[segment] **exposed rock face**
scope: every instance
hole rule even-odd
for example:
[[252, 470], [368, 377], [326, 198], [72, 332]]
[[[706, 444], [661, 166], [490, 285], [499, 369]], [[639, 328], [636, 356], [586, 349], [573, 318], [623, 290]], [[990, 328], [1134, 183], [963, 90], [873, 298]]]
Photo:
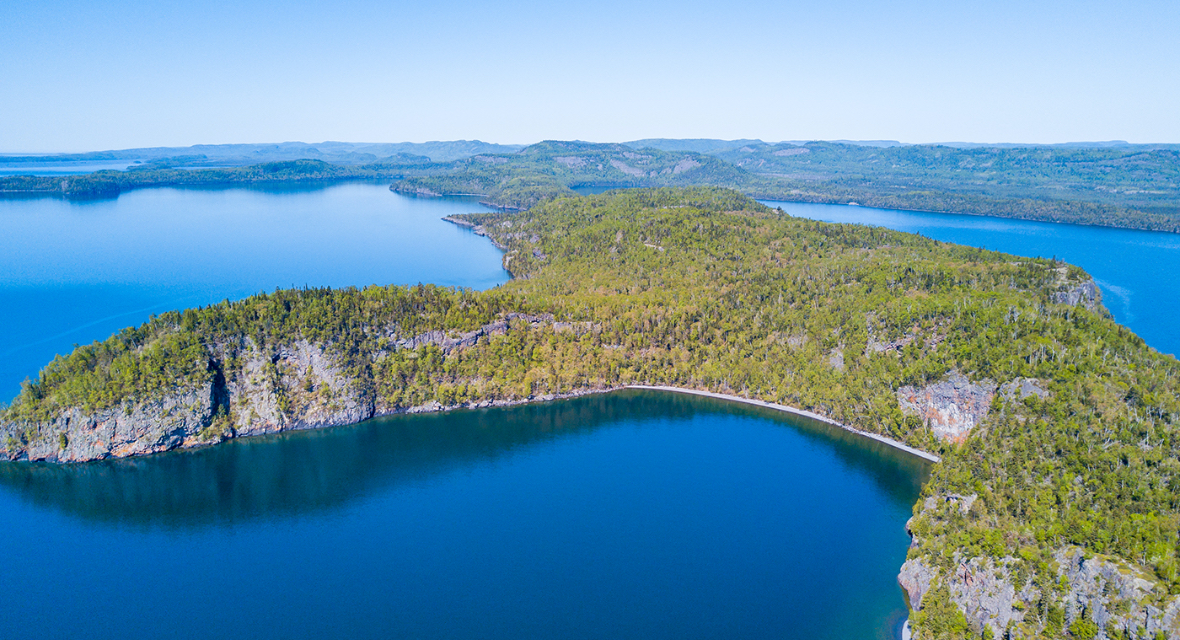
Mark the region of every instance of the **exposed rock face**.
[[842, 349], [837, 348], [830, 351], [828, 359], [829, 365], [839, 372], [843, 372], [845, 367], [845, 363], [843, 351]]
[[920, 417], [928, 428], [938, 437], [946, 441], [961, 442], [966, 439], [971, 430], [986, 417], [996, 390], [995, 383], [987, 379], [974, 384], [958, 371], [952, 371], [944, 381], [917, 388], [908, 385], [897, 390], [898, 402], [903, 413]]
[[880, 331], [874, 314], [866, 314], [866, 327], [869, 334], [865, 351], [866, 356], [877, 354], [891, 354], [896, 355], [905, 348], [919, 339], [925, 349], [936, 349], [947, 337], [946, 323], [939, 323], [932, 327], [924, 329], [921, 325], [916, 325], [907, 330], [905, 334], [893, 339], [885, 339], [879, 335]]
[[[911, 609], [919, 611], [934, 582], [938, 581], [946, 587], [951, 602], [963, 612], [971, 631], [976, 637], [989, 627], [993, 638], [1043, 638], [1047, 621], [1042, 613], [1051, 606], [1063, 616], [1063, 630], [1083, 618], [1097, 625], [1096, 639], [1180, 640], [1180, 596], [1170, 596], [1154, 577], [1121, 560], [1085, 553], [1075, 546], [1058, 549], [1048, 567], [1054, 574], [1047, 582], [1056, 586], [1046, 597], [1036, 585], [1025, 564], [1023, 584], [1016, 582], [1022, 560], [1015, 558], [963, 557], [957, 553], [949, 566], [922, 554], [923, 542], [915, 535], [911, 545], [911, 557], [902, 566], [897, 580], [907, 594]], [[915, 521], [924, 518], [953, 518], [970, 512], [978, 497], [974, 495], [945, 494], [926, 498], [921, 511], [906, 526], [912, 535]]]
[[[18, 456], [33, 461], [76, 462], [116, 456], [120, 457], [162, 452], [182, 446], [191, 446], [200, 442], [200, 433], [210, 425], [213, 414], [214, 387], [211, 382], [203, 387], [179, 391], [163, 398], [136, 405], [124, 403], [89, 415], [76, 407], [66, 411], [47, 424], [36, 425], [34, 433], [23, 434], [28, 441], [27, 448]], [[17, 438], [11, 425], [3, 425], [5, 434]]]
[[[366, 387], [343, 370], [336, 358], [319, 345], [303, 340], [271, 350], [262, 350], [249, 338], [238, 344], [213, 346], [207, 379], [195, 388], [175, 389], [159, 397], [122, 404], [90, 413], [78, 408], [69, 409], [49, 422], [33, 425], [0, 424], [0, 443], [7, 458], [37, 461], [72, 462], [140, 455], [216, 443], [228, 438], [353, 424], [379, 415], [452, 409], [435, 403], [417, 407], [390, 406], [372, 396]], [[379, 358], [391, 351], [436, 346], [445, 353], [475, 346], [488, 337], [507, 333], [512, 325], [580, 334], [593, 330], [591, 322], [556, 322], [552, 316], [513, 313], [467, 333], [433, 331], [403, 338], [390, 331], [388, 348], [374, 355]], [[496, 406], [519, 403], [525, 399], [473, 402], [470, 406]], [[233, 353], [237, 363], [228, 380], [221, 366]], [[585, 389], [567, 393], [567, 397], [598, 390]]]
[[1158, 585], [1131, 566], [1111, 558], [1097, 557], [1086, 558], [1081, 549], [1073, 547], [1060, 550], [1055, 554], [1060, 574], [1068, 580], [1069, 588], [1064, 601], [1067, 625], [1083, 615], [1095, 622], [1100, 630], [1115, 629], [1132, 638], [1156, 638], [1161, 634], [1170, 640], [1180, 639], [1180, 596], [1157, 598]]
[[900, 586], [905, 590], [908, 597], [910, 607], [914, 610], [920, 610], [923, 596], [930, 588], [931, 583], [937, 575], [937, 571], [926, 564], [921, 558], [907, 560], [902, 566], [898, 578]]
[[1066, 304], [1072, 306], [1080, 305], [1091, 311], [1097, 311], [1101, 306], [1101, 293], [1094, 280], [1090, 279], [1071, 288], [1053, 293], [1053, 301], [1060, 304]]
[[577, 156], [558, 156], [553, 158], [554, 161], [571, 168], [577, 168], [585, 166], [587, 162], [584, 158]]
[[1011, 400], [1023, 400], [1031, 396], [1035, 396], [1041, 399], [1046, 399], [1049, 395], [1048, 390], [1044, 388], [1044, 383], [1038, 380], [1030, 378], [1017, 378], [1000, 386], [999, 392], [1003, 396]]
[[637, 177], [643, 177], [648, 174], [645, 170], [636, 168], [616, 159], [612, 159], [609, 164], [625, 174]]
[[[1005, 630], [1024, 621], [1026, 601], [1035, 602], [1038, 595], [1030, 583], [1019, 593], [1011, 582], [1008, 570], [1003, 566], [998, 566], [990, 559], [975, 558], [959, 565], [953, 575], [941, 577], [948, 589], [951, 600], [962, 610], [972, 629], [991, 628], [994, 637], [1003, 639]], [[899, 583], [906, 592], [912, 609], [921, 610], [922, 598], [936, 578], [940, 578], [938, 570], [929, 566], [920, 558], [908, 560], [903, 564], [899, 577]]]

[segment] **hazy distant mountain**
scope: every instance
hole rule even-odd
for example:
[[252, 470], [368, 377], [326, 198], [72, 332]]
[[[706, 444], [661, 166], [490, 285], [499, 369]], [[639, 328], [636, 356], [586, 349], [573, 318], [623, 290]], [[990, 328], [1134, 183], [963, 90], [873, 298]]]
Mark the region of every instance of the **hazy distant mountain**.
[[137, 160], [159, 164], [166, 159], [175, 159], [177, 165], [188, 166], [216, 165], [221, 166], [248, 165], [267, 162], [302, 159], [313, 159], [340, 164], [363, 164], [381, 161], [390, 157], [422, 156], [434, 161], [449, 161], [487, 153], [512, 153], [522, 149], [525, 145], [508, 145], [463, 140], [417, 143], [356, 143], [331, 141], [319, 143], [287, 142], [282, 143], [198, 145], [187, 147], [161, 147], [103, 151], [75, 154], [24, 156], [0, 156], [1, 164], [95, 161], [108, 160]]
[[683, 151], [708, 154], [713, 154], [746, 146], [763, 146], [767, 144], [761, 140], [747, 139], [731, 140], [707, 139], [671, 139], [656, 138], [638, 140], [622, 144], [635, 149], [655, 149], [663, 151]]

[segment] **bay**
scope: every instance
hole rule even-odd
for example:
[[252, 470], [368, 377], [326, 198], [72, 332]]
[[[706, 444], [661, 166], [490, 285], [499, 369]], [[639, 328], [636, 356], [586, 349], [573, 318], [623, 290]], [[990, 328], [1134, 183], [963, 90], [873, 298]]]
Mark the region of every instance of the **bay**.
[[0, 543], [8, 552], [0, 576], [0, 634], [7, 638], [81, 637], [224, 638], [608, 638], [894, 638], [907, 610], [895, 577], [909, 545], [904, 526], [930, 466], [913, 456], [831, 427], [768, 410], [668, 392], [624, 391], [539, 405], [378, 419], [350, 427], [238, 440], [195, 451], [74, 465], [0, 463]]
[[74, 201], [51, 197], [0, 197], [0, 399], [15, 397], [21, 380], [32, 377], [57, 354], [69, 353], [73, 345], [104, 339], [118, 330], [145, 322], [153, 313], [211, 304], [278, 288], [429, 283], [483, 289], [508, 281], [498, 250], [483, 238], [442, 220], [446, 215], [490, 210], [471, 199], [416, 199], [390, 192], [386, 184], [349, 183], [258, 188], [156, 188], [131, 191], [113, 199]]
[[893, 210], [856, 206], [763, 201], [768, 206], [781, 208], [790, 215], [829, 222], [852, 223], [886, 227], [943, 241], [1000, 251], [1022, 256], [1057, 258], [1081, 267], [1091, 275], [1102, 290], [1104, 303], [1118, 322], [1128, 327], [1159, 351], [1172, 354], [1180, 353], [1180, 275], [1180, 234], [1018, 220], [991, 217]]

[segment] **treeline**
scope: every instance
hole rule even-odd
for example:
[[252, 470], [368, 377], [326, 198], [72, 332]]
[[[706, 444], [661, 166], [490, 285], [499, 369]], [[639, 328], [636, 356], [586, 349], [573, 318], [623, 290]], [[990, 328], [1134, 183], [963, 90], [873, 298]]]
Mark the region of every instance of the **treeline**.
[[384, 163], [361, 165], [336, 165], [317, 160], [292, 160], [266, 163], [242, 167], [193, 169], [163, 169], [150, 167], [126, 171], [101, 171], [82, 175], [60, 176], [16, 176], [0, 177], [0, 192], [41, 192], [80, 198], [111, 197], [135, 188], [166, 186], [200, 186], [364, 180], [388, 180], [428, 170], [432, 163], [415, 161], [404, 164]]
[[[925, 495], [978, 495], [970, 513], [920, 518], [914, 523], [923, 545], [911, 552], [949, 573], [972, 557], [1010, 558], [1014, 572], [1057, 594], [1051, 554], [1067, 544], [1125, 559], [1156, 581], [1158, 594], [1180, 593], [1180, 462], [1180, 364], [1153, 350], [1103, 312], [1053, 303], [1054, 294], [1085, 282], [1086, 274], [1068, 265], [953, 245], [883, 229], [794, 219], [725, 189], [656, 189], [552, 200], [524, 212], [465, 216], [507, 250], [505, 262], [516, 278], [485, 293], [424, 286], [290, 290], [157, 317], [147, 324], [57, 359], [28, 384], [2, 418], [17, 439], [67, 406], [104, 407], [206, 383], [216, 368], [229, 378], [244, 374], [239, 359], [247, 345], [276, 353], [300, 340], [326, 346], [362, 396], [388, 407], [474, 403], [636, 383], [676, 385], [755, 397], [816, 411], [850, 425], [942, 454]], [[939, 380], [953, 370], [998, 383], [1032, 377], [1049, 392], [1046, 398], [997, 395], [990, 415], [961, 447], [937, 440], [918, 418], [901, 413], [895, 390]], [[398, 341], [437, 330], [456, 335], [511, 317], [504, 332], [486, 335], [470, 346], [449, 349], [434, 341], [401, 348]], [[1045, 634], [1064, 633], [1047, 619], [1029, 618]], [[939, 609], [933, 607], [921, 618], [929, 630], [938, 627]]]
[[[1180, 177], [1180, 152], [1160, 149], [1149, 154], [1148, 168], [1162, 168], [1158, 176], [1145, 169], [1112, 171], [1110, 165], [1120, 165], [1114, 151], [1072, 150], [1072, 157], [1098, 153], [1105, 161], [1065, 163], [1027, 150], [961, 150], [919, 147], [883, 149], [815, 142], [804, 146], [759, 144], [715, 152], [718, 157], [692, 152], [632, 148], [620, 145], [546, 141], [513, 154], [477, 156], [439, 167], [436, 174], [408, 178], [392, 185], [395, 191], [423, 195], [483, 195], [487, 204], [508, 209], [525, 209], [540, 201], [571, 195], [571, 189], [586, 186], [634, 187], [707, 186], [730, 188], [761, 199], [832, 204], [856, 203], [872, 207], [996, 216], [1018, 219], [1180, 232], [1180, 193], [1175, 186]], [[1006, 162], [960, 156], [980, 153], [1017, 157]], [[894, 165], [888, 153], [918, 157]], [[1142, 180], [1147, 180], [1158, 194], [1145, 198]], [[971, 179], [970, 167], [986, 174], [987, 182]], [[1057, 182], [1063, 172], [1076, 177], [1067, 187]], [[954, 152], [940, 160], [942, 151]], [[1060, 163], [1071, 168], [1054, 170]]]

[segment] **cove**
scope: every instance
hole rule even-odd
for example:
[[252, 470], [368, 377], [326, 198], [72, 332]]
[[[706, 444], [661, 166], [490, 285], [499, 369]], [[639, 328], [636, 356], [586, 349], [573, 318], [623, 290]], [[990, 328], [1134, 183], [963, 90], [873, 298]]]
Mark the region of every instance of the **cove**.
[[1159, 351], [1174, 354], [1180, 353], [1180, 338], [1176, 318], [1180, 317], [1180, 282], [1174, 275], [1180, 273], [1180, 234], [1018, 220], [981, 216], [875, 209], [871, 207], [763, 201], [767, 206], [780, 207], [790, 215], [829, 222], [852, 223], [886, 227], [943, 241], [995, 250], [1022, 256], [1057, 258], [1082, 267], [1094, 278], [1102, 290], [1104, 303], [1118, 321], [1128, 327]]
[[211, 304], [278, 288], [430, 283], [484, 289], [507, 281], [499, 250], [471, 232], [441, 220], [446, 215], [489, 210], [471, 199], [419, 199], [391, 193], [385, 184], [348, 183], [331, 185], [286, 185], [264, 188], [159, 188], [135, 190], [111, 199], [76, 202], [53, 197], [0, 197], [0, 375], [0, 396], [5, 402], [17, 394], [21, 379], [32, 377], [57, 354], [69, 353], [73, 345], [104, 339], [121, 329], [145, 322], [151, 314]]
[[0, 544], [10, 551], [0, 577], [0, 618], [7, 638], [101, 635], [106, 637], [603, 638], [893, 638], [907, 611], [895, 578], [909, 542], [904, 527], [930, 466], [920, 459], [832, 427], [756, 407], [666, 392], [627, 390], [552, 403], [377, 419], [350, 427], [237, 440], [201, 450], [76, 465], [0, 463]]

